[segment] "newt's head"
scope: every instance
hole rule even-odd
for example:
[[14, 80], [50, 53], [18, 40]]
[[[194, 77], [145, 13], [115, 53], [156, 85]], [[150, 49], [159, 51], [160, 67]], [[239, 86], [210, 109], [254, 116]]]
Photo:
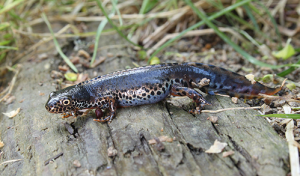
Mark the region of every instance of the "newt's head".
[[72, 111], [76, 108], [71, 96], [69, 94], [64, 88], [63, 90], [51, 92], [49, 96], [49, 98], [46, 104], [45, 103], [45, 108], [51, 113], [63, 113], [67, 112]]

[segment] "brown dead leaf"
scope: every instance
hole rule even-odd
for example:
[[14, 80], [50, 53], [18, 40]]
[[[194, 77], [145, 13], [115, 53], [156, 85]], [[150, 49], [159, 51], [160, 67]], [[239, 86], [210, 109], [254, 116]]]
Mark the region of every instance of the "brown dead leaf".
[[254, 79], [254, 75], [252, 74], [247, 74], [249, 75], [245, 75], [246, 79], [247, 79], [252, 83], [250, 84], [255, 84], [256, 82]]
[[105, 61], [106, 59], [106, 57], [99, 57], [99, 59], [95, 60], [96, 61], [92, 64], [91, 68], [93, 68], [99, 65]]
[[6, 113], [2, 113], [5, 115], [9, 117], [9, 118], [13, 118], [14, 117], [20, 112], [20, 108], [17, 109]]
[[214, 143], [207, 151], [206, 149], [205, 153], [218, 153], [222, 152], [222, 151], [227, 145], [227, 143], [222, 143], [217, 140], [216, 139]]
[[81, 73], [79, 74], [77, 80], [73, 83], [77, 84], [81, 82], [85, 81], [89, 79], [89, 76], [90, 75]]
[[77, 160], [74, 160], [73, 165], [78, 168], [81, 167], [81, 163]]
[[73, 64], [77, 65], [76, 64], [80, 63], [80, 58], [77, 56], [75, 56], [71, 58], [70, 60]]
[[217, 124], [218, 118], [217, 116], [211, 116], [206, 119], [209, 120], [213, 123], [215, 124], [216, 122]]
[[52, 70], [50, 76], [51, 78], [56, 79], [54, 78], [58, 79], [56, 78], [62, 78], [63, 76], [63, 74], [62, 73], [55, 70]]
[[225, 157], [227, 157], [234, 154], [234, 151], [230, 150], [230, 151], [223, 152], [222, 156]]
[[26, 99], [23, 99], [18, 102], [21, 103]]
[[78, 56], [82, 56], [86, 59], [89, 59], [90, 58], [90, 54], [84, 50], [79, 50], [77, 54]]
[[0, 150], [4, 145], [3, 140], [2, 142], [0, 139]]
[[109, 147], [107, 150], [107, 152], [109, 157], [113, 157], [114, 156], [118, 153], [116, 149], [113, 148], [115, 147]]
[[61, 66], [60, 64], [58, 67], [58, 69], [61, 71], [67, 72], [69, 69], [69, 67], [65, 65]]
[[238, 102], [238, 98], [236, 97], [232, 97], [231, 99], [233, 103], [237, 104]]

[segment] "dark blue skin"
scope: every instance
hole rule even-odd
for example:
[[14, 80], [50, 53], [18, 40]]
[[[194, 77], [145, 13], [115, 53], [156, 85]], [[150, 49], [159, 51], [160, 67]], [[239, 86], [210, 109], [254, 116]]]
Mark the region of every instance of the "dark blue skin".
[[[214, 94], [215, 92], [232, 96], [247, 98], [259, 98], [261, 94], [273, 95], [282, 88], [275, 89], [266, 87], [259, 83], [253, 84], [243, 76], [219, 67], [197, 63], [184, 63], [182, 64], [164, 64], [142, 67], [116, 72], [106, 75], [97, 77], [85, 82], [51, 93], [48, 101], [45, 106], [48, 111], [54, 113], [69, 113], [67, 116], [70, 116], [71, 111], [74, 116], [78, 115], [78, 110], [82, 109], [93, 108], [109, 109], [109, 115], [103, 119], [94, 119], [101, 122], [110, 121], [114, 117], [117, 107], [124, 107], [155, 103], [165, 99], [168, 95], [181, 96], [187, 96], [195, 101], [197, 106], [196, 110], [191, 110], [191, 113], [200, 113], [203, 106], [210, 104], [193, 88], [198, 88], [207, 93]], [[205, 86], [198, 85], [203, 78], [209, 79], [209, 84]]]

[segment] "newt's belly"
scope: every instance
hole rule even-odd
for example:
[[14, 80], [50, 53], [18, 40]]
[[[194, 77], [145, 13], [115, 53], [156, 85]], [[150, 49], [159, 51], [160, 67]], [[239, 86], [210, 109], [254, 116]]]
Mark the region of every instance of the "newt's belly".
[[170, 94], [170, 90], [171, 86], [170, 82], [166, 82], [162, 84], [157, 84], [145, 85], [140, 88], [136, 89], [132, 89], [125, 91], [120, 91], [115, 93], [115, 97], [117, 104], [118, 107], [139, 106], [138, 105], [150, 104], [158, 102], [164, 99]]

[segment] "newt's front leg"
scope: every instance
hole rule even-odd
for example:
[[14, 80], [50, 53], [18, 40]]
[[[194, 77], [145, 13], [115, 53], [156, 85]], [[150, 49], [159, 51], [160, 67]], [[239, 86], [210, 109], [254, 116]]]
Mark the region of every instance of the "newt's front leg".
[[77, 107], [74, 111], [63, 113], [63, 117], [61, 118], [67, 118], [71, 116], [74, 116], [75, 119], [76, 117], [83, 114], [83, 112], [80, 112]]
[[174, 84], [172, 86], [170, 94], [174, 96], [186, 96], [192, 99], [196, 104], [197, 108], [189, 111], [189, 112], [193, 114], [199, 114], [201, 113], [201, 109], [206, 105], [210, 105], [212, 104], [207, 101], [206, 101], [202, 95], [195, 90], [187, 87], [181, 87], [180, 85]]
[[[106, 101], [107, 103], [107, 107], [109, 111], [108, 116], [107, 115], [104, 119], [100, 117], [101, 118], [99, 119], [93, 119], [94, 121], [101, 122], [105, 122], [109, 121], [109, 123], [110, 123], [112, 119], [113, 119], [116, 114], [116, 110], [117, 108], [115, 99], [112, 97], [104, 97], [106, 98], [102, 101]], [[98, 116], [100, 116], [100, 114], [96, 114], [97, 118], [99, 118]], [[97, 107], [96, 111], [98, 109]], [[101, 115], [102, 117], [102, 114]]]

